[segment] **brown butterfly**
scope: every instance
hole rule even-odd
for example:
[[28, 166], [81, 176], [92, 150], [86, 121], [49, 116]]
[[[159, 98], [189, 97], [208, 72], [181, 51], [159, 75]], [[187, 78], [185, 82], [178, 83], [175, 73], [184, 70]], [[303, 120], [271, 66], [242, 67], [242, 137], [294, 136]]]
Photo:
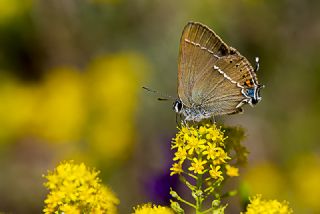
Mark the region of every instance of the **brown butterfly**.
[[217, 115], [234, 114], [242, 111], [241, 106], [245, 104], [256, 105], [261, 99], [260, 90], [263, 86], [258, 83], [256, 72], [259, 69], [258, 58], [256, 58], [256, 68], [254, 69], [247, 59], [243, 56], [234, 48], [229, 46], [212, 30], [200, 23], [190, 22], [184, 28], [180, 42], [180, 48], [178, 70], [178, 98], [174, 103], [174, 110], [178, 113], [183, 115], [185, 121], [194, 121], [198, 122], [204, 119], [213, 117]]

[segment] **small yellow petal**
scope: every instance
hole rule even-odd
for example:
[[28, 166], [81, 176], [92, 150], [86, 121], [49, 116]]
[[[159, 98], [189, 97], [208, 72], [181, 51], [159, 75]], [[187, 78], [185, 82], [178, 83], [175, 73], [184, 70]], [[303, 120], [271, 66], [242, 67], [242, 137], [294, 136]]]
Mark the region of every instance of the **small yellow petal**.
[[235, 167], [231, 166], [227, 164], [226, 167], [226, 174], [231, 177], [234, 177], [239, 176], [239, 169]]

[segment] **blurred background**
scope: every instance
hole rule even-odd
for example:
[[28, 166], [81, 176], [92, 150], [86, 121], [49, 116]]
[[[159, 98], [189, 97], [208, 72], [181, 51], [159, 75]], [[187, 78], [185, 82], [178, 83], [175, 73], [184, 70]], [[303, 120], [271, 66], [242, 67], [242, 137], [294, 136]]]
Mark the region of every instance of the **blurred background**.
[[[246, 106], [244, 114], [217, 118], [219, 124], [244, 127], [247, 136], [243, 143], [250, 152], [248, 166], [240, 169], [241, 176], [236, 181], [247, 194], [261, 193], [266, 198], [288, 200], [296, 213], [320, 213], [320, 166], [319, 143], [320, 99], [320, 2], [315, 0], [242, 0], [238, 1], [206, 0], [199, 1], [139, 0], [0, 0], [0, 211], [14, 213], [41, 213], [46, 192], [42, 175], [51, 170], [61, 161], [72, 159], [100, 170], [102, 180], [114, 190], [120, 199], [120, 213], [130, 213], [135, 205], [147, 202], [152, 202], [165, 205], [168, 201], [168, 187], [177, 185], [177, 178], [168, 176], [172, 155], [170, 151], [170, 140], [177, 131], [172, 102], [158, 102], [157, 97], [142, 90], [140, 86], [148, 86], [176, 97], [177, 77], [177, 60], [180, 35], [185, 24], [191, 20], [201, 22], [211, 27], [230, 45], [236, 48], [253, 63], [254, 56], [259, 56], [261, 61], [258, 77], [261, 83], [267, 85], [262, 91], [263, 100], [254, 109]], [[236, 213], [242, 208], [239, 197], [230, 202], [227, 213]]]

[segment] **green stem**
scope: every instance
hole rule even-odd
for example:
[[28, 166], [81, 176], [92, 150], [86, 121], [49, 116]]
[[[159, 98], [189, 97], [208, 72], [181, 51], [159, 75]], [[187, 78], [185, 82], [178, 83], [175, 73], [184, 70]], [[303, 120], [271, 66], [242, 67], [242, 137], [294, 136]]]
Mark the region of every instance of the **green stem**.
[[188, 182], [185, 177], [181, 176], [180, 175], [180, 180], [192, 191], [194, 191], [196, 188], [197, 187], [193, 185]]
[[[202, 196], [203, 195], [196, 194], [196, 214], [202, 214], [201, 210], [202, 206], [202, 201], [203, 203]], [[197, 177], [197, 190], [201, 190], [202, 188], [202, 174], [198, 174]]]
[[196, 206], [193, 204], [185, 200], [180, 197], [176, 199], [178, 199], [178, 200], [186, 204], [186, 205], [190, 205], [188, 206], [192, 207], [196, 209]]
[[214, 210], [214, 207], [213, 207], [211, 208], [210, 208], [202, 212], [202, 214], [208, 213]]
[[197, 177], [190, 173], [184, 173], [187, 175], [195, 179], [197, 179]]
[[[202, 209], [203, 195], [202, 189], [203, 179], [203, 174], [198, 174], [197, 176], [197, 180], [196, 184], [197, 188], [195, 195], [196, 197], [195, 196], [196, 202], [196, 214], [202, 214], [201, 209]], [[202, 160], [202, 154], [200, 153], [198, 153], [198, 160]]]
[[198, 174], [197, 177], [197, 189], [201, 189], [202, 185], [202, 174]]

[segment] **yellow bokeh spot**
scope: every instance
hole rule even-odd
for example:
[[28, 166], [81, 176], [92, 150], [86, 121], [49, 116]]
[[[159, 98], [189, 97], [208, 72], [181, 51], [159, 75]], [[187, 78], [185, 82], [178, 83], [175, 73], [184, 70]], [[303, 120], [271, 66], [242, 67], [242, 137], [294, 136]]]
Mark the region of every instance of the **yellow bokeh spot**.
[[33, 1], [31, 0], [0, 0], [0, 23], [3, 22], [5, 22], [13, 19], [24, 14], [31, 9], [31, 8]]
[[136, 137], [135, 121], [138, 108], [138, 97], [141, 92], [141, 88], [150, 69], [148, 62], [142, 55], [130, 52], [95, 57], [86, 69], [82, 70], [67, 66], [61, 66], [47, 71], [42, 79], [37, 82], [30, 83], [19, 81], [9, 77], [1, 76], [0, 93], [1, 102], [0, 107], [0, 142], [11, 142], [15, 139], [22, 139], [27, 136], [54, 144], [69, 144], [64, 151], [72, 151], [72, 156], [66, 152], [64, 157], [102, 163], [107, 168], [127, 159], [134, 145]]
[[119, 157], [126, 158], [135, 141], [135, 115], [138, 106], [137, 99], [141, 90], [141, 86], [149, 69], [149, 65], [141, 55], [134, 53], [121, 53], [119, 54], [102, 56], [97, 58], [89, 65], [85, 75], [87, 90], [87, 103], [91, 103], [88, 112], [88, 118], [89, 125], [87, 131], [87, 142], [89, 142], [89, 148], [86, 152], [90, 151], [104, 158], [106, 164], [112, 164], [113, 159]]
[[29, 127], [31, 121], [36, 111], [37, 89], [34, 85], [25, 85], [14, 79], [9, 77], [5, 77], [0, 85], [0, 101], [1, 99], [0, 108], [0, 143], [10, 142], [11, 138], [19, 136], [25, 134], [25, 129]]
[[33, 124], [31, 132], [38, 136], [53, 142], [67, 142], [79, 140], [82, 132], [82, 128], [86, 119], [86, 104], [84, 99], [83, 82], [80, 71], [67, 67], [60, 68], [57, 68], [49, 72], [44, 82], [40, 85], [38, 94], [37, 109], [33, 115]]
[[243, 179], [244, 183], [248, 186], [250, 195], [261, 194], [269, 198], [279, 198], [279, 195], [284, 192], [284, 189], [286, 185], [286, 181], [280, 171], [276, 166], [271, 163], [266, 162], [264, 163], [258, 164], [248, 169], [244, 175], [243, 174]]
[[297, 159], [296, 164], [293, 165], [294, 167], [291, 174], [293, 182], [293, 189], [295, 197], [294, 196], [295, 203], [301, 207], [306, 207], [313, 213], [320, 213], [320, 205], [319, 201], [320, 195], [320, 157], [312, 154], [302, 156]]

